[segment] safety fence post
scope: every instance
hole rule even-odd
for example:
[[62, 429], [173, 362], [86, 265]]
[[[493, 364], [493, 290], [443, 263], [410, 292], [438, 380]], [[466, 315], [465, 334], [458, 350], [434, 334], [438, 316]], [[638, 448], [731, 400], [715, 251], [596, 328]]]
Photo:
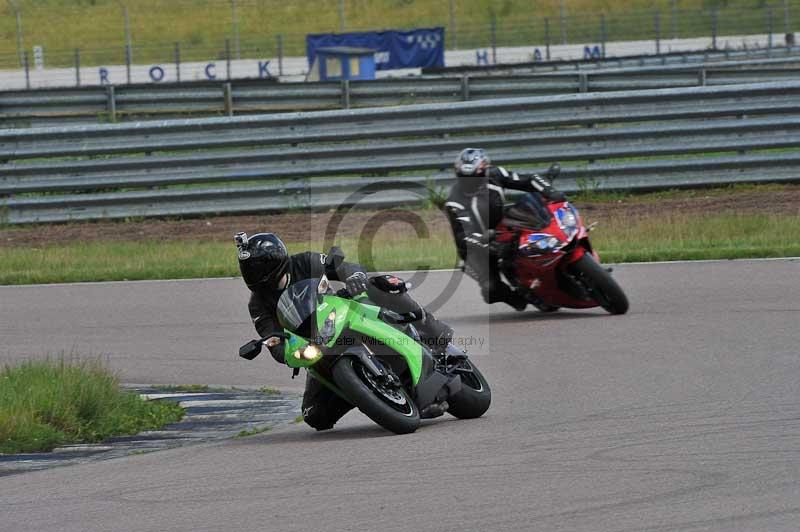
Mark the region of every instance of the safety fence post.
[[549, 18], [545, 18], [544, 22], [545, 34], [546, 58], [547, 61], [550, 61], [551, 57], [550, 52], [550, 29]]
[[74, 52], [74, 61], [75, 71], [76, 87], [80, 87], [81, 83], [80, 70], [80, 50], [76, 48]]
[[771, 51], [773, 47], [773, 34], [774, 30], [773, 19], [773, 8], [770, 4], [767, 7], [767, 19], [768, 49], [768, 56], [771, 56]]
[[236, 53], [237, 60], [241, 60], [241, 49], [240, 36], [239, 23], [237, 11], [237, 0], [230, 0], [231, 6], [231, 11], [232, 31]]
[[181, 81], [181, 56], [180, 43], [175, 41], [174, 46], [174, 58], [176, 73], [176, 79], [179, 84]]
[[707, 84], [707, 72], [706, 68], [701, 68], [698, 72], [698, 85], [701, 86], [706, 86]]
[[492, 47], [492, 63], [497, 65], [497, 43], [496, 26], [497, 26], [495, 14], [492, 12], [490, 19], [491, 49]]
[[276, 36], [277, 42], [277, 50], [278, 60], [279, 76], [283, 76], [283, 36], [280, 34]]
[[125, 54], [126, 72], [126, 76], [127, 84], [131, 85], [131, 74], [132, 52], [131, 45], [126, 43], [125, 48]]
[[448, 30], [451, 37], [450, 43], [451, 43], [450, 49], [458, 49], [457, 32], [457, 24], [455, 4], [455, 0], [449, 0], [449, 12], [450, 26]]
[[671, 39], [678, 39], [677, 24], [677, 14], [678, 16], [677, 7], [677, 0], [671, 0]]
[[605, 14], [600, 14], [600, 30], [601, 52], [601, 57], [604, 58], [606, 57], [606, 46], [607, 34]]
[[231, 46], [230, 39], [225, 39], [225, 46], [226, 68], [226, 79], [229, 80], [231, 79]]
[[232, 87], [230, 82], [228, 82], [223, 84], [224, 106], [224, 111], [227, 117], [233, 116], [234, 112], [233, 108], [233, 104]]
[[345, 79], [341, 83], [341, 105], [343, 109], [350, 109], [350, 100], [351, 96], [350, 91], [350, 81]]
[[587, 93], [589, 89], [589, 85], [588, 74], [584, 72], [578, 73], [579, 89], [579, 93]]
[[25, 74], [26, 85], [26, 89], [31, 89], [30, 76], [30, 68], [28, 55], [27, 51], [23, 51], [23, 66]]
[[718, 11], [716, 7], [713, 7], [711, 13], [711, 21], [712, 43], [712, 49], [715, 50], [717, 49], [717, 42], [718, 20]]
[[109, 117], [109, 122], [116, 122], [117, 118], [116, 106], [115, 89], [113, 85], [109, 85], [106, 89], [107, 97], [107, 110]]
[[16, 0], [7, 0], [14, 12], [16, 24], [16, 36], [17, 52], [20, 65], [24, 67], [24, 42], [21, 12]]
[[660, 22], [660, 12], [656, 11], [654, 15], [655, 44], [656, 55], [659, 55], [660, 53], [661, 27]]

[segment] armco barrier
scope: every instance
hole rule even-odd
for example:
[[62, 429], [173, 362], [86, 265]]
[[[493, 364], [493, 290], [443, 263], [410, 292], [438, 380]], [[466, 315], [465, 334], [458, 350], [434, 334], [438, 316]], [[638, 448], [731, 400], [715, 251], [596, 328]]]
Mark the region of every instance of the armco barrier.
[[[559, 186], [567, 191], [583, 187], [643, 189], [745, 182], [800, 180], [800, 81], [726, 86], [578, 94], [350, 110], [54, 128], [1, 130], [0, 139], [0, 209], [9, 223], [95, 218], [262, 211], [299, 207], [330, 207], [362, 199], [374, 203], [394, 203], [418, 200], [420, 194], [396, 189], [397, 178], [379, 176], [402, 174], [404, 183], [426, 184], [429, 176], [446, 176], [458, 151], [467, 146], [484, 146], [499, 163], [542, 170], [550, 161], [560, 161], [565, 169]], [[364, 183], [376, 188], [363, 191]]]
[[465, 73], [456, 77], [414, 77], [365, 81], [322, 83], [278, 83], [273, 81], [193, 82], [178, 84], [118, 86], [0, 92], [0, 127], [27, 127], [182, 117], [216, 116], [405, 105], [423, 103], [442, 103], [475, 100], [588, 92], [707, 86], [800, 79], [800, 54], [780, 58], [700, 64], [593, 69], [544, 73], [525, 73], [485, 76]]

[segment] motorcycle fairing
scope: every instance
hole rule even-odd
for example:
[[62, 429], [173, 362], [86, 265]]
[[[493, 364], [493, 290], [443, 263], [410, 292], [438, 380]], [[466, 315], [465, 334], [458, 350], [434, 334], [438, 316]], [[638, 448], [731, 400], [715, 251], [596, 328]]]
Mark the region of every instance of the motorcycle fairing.
[[316, 309], [316, 319], [317, 331], [322, 331], [332, 312], [335, 312], [334, 331], [324, 344], [318, 341], [320, 337], [307, 339], [287, 330], [287, 341], [285, 342], [284, 359], [288, 366], [294, 368], [309, 368], [319, 361], [301, 358], [296, 358], [293, 354], [313, 342], [324, 348], [333, 348], [346, 328], [379, 341], [403, 357], [408, 367], [414, 387], [418, 384], [422, 373], [423, 350], [421, 345], [407, 335], [379, 319], [380, 307], [361, 303], [355, 300], [341, 298], [334, 295], [326, 294], [321, 297]]
[[393, 327], [377, 319], [377, 313], [374, 307], [366, 312], [353, 312], [347, 324], [352, 330], [378, 340], [404, 358], [408, 367], [414, 387], [419, 383], [422, 372], [423, 349], [421, 345], [405, 334]]
[[[515, 242], [519, 252], [505, 270], [507, 278], [524, 290], [528, 290], [533, 297], [549, 305], [571, 308], [591, 308], [599, 305], [595, 300], [583, 297], [584, 292], [577, 287], [567, 272], [568, 266], [581, 258], [585, 253], [589, 253], [599, 260], [591, 245], [580, 214], [568, 201], [548, 203], [545, 208], [550, 212], [548, 224], [543, 227], [534, 228], [529, 224], [516, 224], [514, 219], [506, 216], [499, 227], [497, 239], [501, 242]], [[535, 243], [545, 238], [557, 238], [561, 245], [537, 253], [525, 252], [530, 249], [531, 237]], [[518, 204], [530, 205], [531, 201], [522, 197]]]

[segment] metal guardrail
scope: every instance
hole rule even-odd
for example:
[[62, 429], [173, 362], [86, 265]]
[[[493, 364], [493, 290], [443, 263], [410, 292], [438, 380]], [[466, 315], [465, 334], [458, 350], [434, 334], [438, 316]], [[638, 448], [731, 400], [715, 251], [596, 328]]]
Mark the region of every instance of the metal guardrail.
[[[551, 161], [561, 161], [564, 168], [559, 186], [568, 191], [583, 188], [616, 189], [650, 189], [743, 182], [800, 180], [800, 81], [727, 86], [596, 93], [366, 109], [38, 129], [0, 130], [0, 196], [0, 208], [8, 223], [277, 210], [357, 203], [374, 204], [419, 201], [430, 178], [446, 176], [458, 151], [468, 145], [485, 146], [499, 163], [541, 169]], [[411, 176], [396, 179], [388, 174]]]
[[139, 85], [0, 92], [0, 127], [20, 127], [67, 124], [127, 121], [132, 119], [245, 114], [401, 105], [424, 103], [438, 103], [524, 96], [539, 96], [568, 93], [719, 85], [800, 79], [800, 55], [786, 57], [702, 64], [615, 68], [512, 75], [409, 78], [333, 83], [279, 83], [254, 80], [220, 83], [203, 82], [163, 85]]

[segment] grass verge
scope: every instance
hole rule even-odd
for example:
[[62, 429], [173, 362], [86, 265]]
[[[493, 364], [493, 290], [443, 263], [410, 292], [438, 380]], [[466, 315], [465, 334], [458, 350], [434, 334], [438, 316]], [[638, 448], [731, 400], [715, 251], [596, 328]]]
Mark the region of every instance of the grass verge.
[[[657, 261], [800, 256], [800, 215], [707, 214], [682, 218], [678, 215], [671, 215], [667, 218], [635, 220], [627, 217], [613, 217], [605, 221], [590, 235], [595, 247], [605, 262]], [[230, 277], [240, 275], [231, 244], [210, 242], [201, 244], [189, 243], [178, 246], [169, 243], [149, 242], [113, 242], [54, 246], [45, 249], [0, 248], [0, 284], [11, 285], [43, 283], [160, 279]], [[406, 238], [376, 242], [371, 253], [359, 248], [355, 241], [342, 242], [348, 259], [362, 263], [372, 271], [408, 270], [453, 268], [456, 262], [451, 236], [443, 231], [425, 239]], [[290, 250], [322, 249], [319, 242], [292, 244]]]
[[[74, 243], [43, 248], [0, 248], [0, 284], [9, 285], [68, 282], [195, 278], [239, 276], [234, 246], [226, 242], [184, 242], [179, 245], [168, 242], [110, 242]], [[377, 240], [371, 252], [354, 238], [339, 242], [350, 260], [358, 260], [371, 270], [452, 268], [455, 263], [455, 251], [450, 234], [442, 232], [432, 234], [426, 239], [401, 238]], [[294, 253], [309, 250], [321, 250], [322, 242], [290, 243], [290, 251]]]
[[800, 215], [709, 214], [684, 217], [679, 213], [670, 213], [655, 219], [647, 218], [631, 221], [628, 217], [615, 216], [604, 222], [591, 235], [592, 241], [604, 262], [641, 262], [656, 261], [764, 258], [800, 256]]
[[27, 362], [15, 367], [4, 367], [0, 373], [0, 453], [44, 452], [64, 444], [100, 441], [111, 436], [135, 434], [144, 430], [156, 429], [183, 418], [183, 409], [173, 402], [145, 401], [136, 394], [122, 390], [117, 379], [104, 365], [97, 361], [67, 361], [63, 360]]
[[247, 437], [252, 436], [266, 432], [270, 430], [270, 427], [259, 427], [261, 428], [256, 428], [248, 430], [243, 430], [238, 433], [234, 438], [243, 438]]

